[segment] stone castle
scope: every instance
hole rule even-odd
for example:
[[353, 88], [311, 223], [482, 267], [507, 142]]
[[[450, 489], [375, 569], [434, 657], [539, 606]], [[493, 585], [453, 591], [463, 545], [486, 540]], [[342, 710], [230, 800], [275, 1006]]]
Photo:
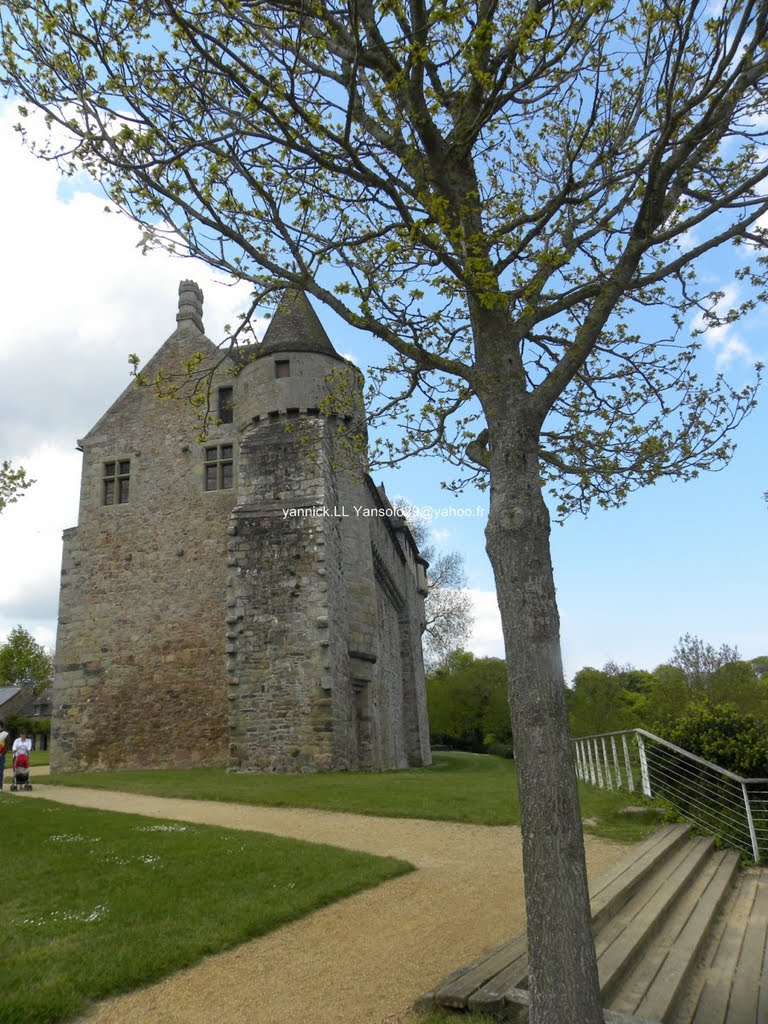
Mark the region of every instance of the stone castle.
[[187, 280], [180, 285], [177, 328], [143, 370], [148, 381], [188, 366], [210, 369], [211, 424], [201, 442], [199, 413], [188, 400], [158, 398], [152, 387], [129, 386], [81, 442], [83, 464], [78, 526], [65, 531], [54, 688], [51, 765], [54, 771], [123, 767], [221, 765], [244, 771], [299, 771], [402, 768], [430, 763], [422, 649], [427, 569], [405, 524], [364, 470], [351, 467], [350, 450], [364, 451], [366, 436], [360, 370], [338, 355], [304, 293], [285, 293], [261, 343], [232, 356], [222, 353], [203, 333], [201, 289]]

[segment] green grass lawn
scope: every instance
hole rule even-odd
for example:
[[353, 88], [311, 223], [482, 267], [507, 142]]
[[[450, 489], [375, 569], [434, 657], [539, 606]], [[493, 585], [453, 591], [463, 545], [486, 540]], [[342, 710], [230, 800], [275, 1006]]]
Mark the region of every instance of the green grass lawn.
[[[264, 933], [315, 908], [409, 870], [405, 863], [265, 835], [82, 809], [0, 793], [0, 860], [4, 881], [4, 926], [0, 949], [0, 1017], [16, 1024], [50, 1024], [81, 1014], [89, 1002], [151, 982], [213, 953]], [[210, 799], [260, 805], [306, 807], [379, 815], [499, 825], [517, 824], [519, 813], [514, 763], [497, 757], [441, 751], [430, 768], [400, 772], [319, 774], [298, 776], [228, 774], [221, 770], [107, 772], [34, 778], [35, 787], [61, 784], [193, 799]], [[621, 813], [630, 801], [628, 795], [582, 786], [580, 792], [586, 830], [615, 840], [636, 841], [657, 827], [658, 817], [653, 808], [640, 815]], [[419, 1024], [440, 1024], [445, 1018], [439, 1014], [419, 1020]], [[484, 1017], [469, 1017], [466, 1024], [484, 1024]], [[237, 872], [226, 869], [236, 859]]]
[[454, 1013], [440, 1008], [433, 1011], [427, 1011], [415, 1014], [408, 1024], [499, 1024], [499, 1018], [483, 1013], [458, 1012]]
[[[307, 807], [382, 816], [409, 817], [493, 825], [519, 824], [519, 806], [513, 761], [496, 757], [458, 752], [438, 752], [431, 767], [398, 772], [313, 774], [301, 775], [227, 773], [219, 769], [119, 771], [60, 775], [40, 778], [36, 783], [80, 786], [171, 797], [214, 800], [273, 806]], [[602, 791], [586, 785], [579, 788], [586, 831], [608, 838], [632, 842], [647, 835], [658, 823], [658, 816], [651, 810], [646, 814], [627, 816], [621, 813], [628, 803], [643, 803], [642, 799], [613, 791]]]
[[405, 862], [265, 835], [78, 808], [2, 793], [0, 797], [0, 868], [3, 880], [3, 925], [0, 942], [0, 1019], [17, 1024], [52, 1024], [83, 1012], [91, 1001], [147, 984], [214, 953], [271, 930], [314, 909], [411, 870]]

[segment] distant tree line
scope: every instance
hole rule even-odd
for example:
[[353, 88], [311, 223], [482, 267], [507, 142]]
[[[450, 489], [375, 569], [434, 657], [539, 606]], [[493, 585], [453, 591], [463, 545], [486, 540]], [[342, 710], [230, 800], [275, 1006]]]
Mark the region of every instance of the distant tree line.
[[[726, 645], [716, 648], [687, 633], [678, 642], [669, 661], [650, 671], [610, 662], [601, 669], [586, 667], [577, 672], [567, 696], [573, 736], [582, 736], [641, 727], [744, 777], [768, 777], [768, 655], [743, 661], [736, 648]], [[480, 658], [461, 650], [449, 654], [427, 677], [427, 693], [432, 743], [457, 749], [514, 756], [504, 660], [493, 658]]]
[[513, 752], [511, 722], [507, 688], [507, 671], [505, 661], [497, 658], [479, 658], [470, 653], [459, 650], [447, 655], [438, 668], [426, 677], [431, 740], [434, 745], [444, 745], [455, 749], [498, 754], [511, 757]]
[[736, 648], [726, 645], [716, 648], [687, 633], [677, 642], [671, 660], [650, 672], [609, 662], [601, 670], [586, 666], [578, 672], [568, 693], [569, 712], [573, 736], [583, 736], [641, 727], [744, 777], [768, 777], [768, 655], [744, 661]]

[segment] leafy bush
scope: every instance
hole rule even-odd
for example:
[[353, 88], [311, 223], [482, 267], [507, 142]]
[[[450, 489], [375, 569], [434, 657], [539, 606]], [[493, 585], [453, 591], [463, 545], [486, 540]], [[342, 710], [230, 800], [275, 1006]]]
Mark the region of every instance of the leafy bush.
[[12, 714], [7, 716], [5, 723], [12, 739], [16, 738], [24, 729], [30, 737], [41, 735], [50, 736], [51, 724], [50, 718], [33, 718], [20, 715]]
[[765, 724], [753, 715], [739, 712], [734, 706], [727, 704], [714, 705], [704, 700], [690, 707], [682, 716], [667, 738], [676, 745], [738, 775], [749, 778], [768, 777], [768, 741]]
[[507, 670], [503, 660], [494, 658], [477, 658], [470, 653], [460, 651], [452, 653], [442, 666], [426, 678], [431, 740], [433, 744], [444, 744], [455, 749], [478, 753], [489, 752], [489, 742], [509, 747], [512, 740], [511, 720], [507, 692]]

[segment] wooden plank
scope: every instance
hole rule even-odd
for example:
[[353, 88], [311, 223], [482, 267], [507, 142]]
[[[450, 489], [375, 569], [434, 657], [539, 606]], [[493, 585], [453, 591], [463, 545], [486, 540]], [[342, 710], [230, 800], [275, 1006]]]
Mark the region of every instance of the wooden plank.
[[675, 823], [657, 831], [636, 849], [633, 856], [622, 862], [597, 881], [591, 896], [591, 908], [593, 927], [595, 933], [629, 900], [645, 879], [676, 851], [688, 838], [691, 826], [681, 823]]
[[607, 945], [598, 951], [598, 965], [601, 988], [605, 999], [609, 1002], [619, 983], [643, 952], [652, 936], [657, 932], [661, 923], [691, 879], [700, 871], [703, 863], [710, 855], [714, 841], [703, 837], [688, 844], [676, 862], [670, 874], [638, 895], [610, 925]]
[[[504, 994], [509, 988], [524, 984], [527, 973], [527, 944], [524, 934], [486, 953], [471, 964], [458, 969], [442, 981], [435, 989], [420, 999], [421, 1006], [438, 1005], [454, 1009], [466, 1009], [471, 1004], [481, 1004], [486, 1008], [504, 1005]], [[630, 856], [597, 881], [591, 907], [601, 920], [627, 901], [645, 877], [674, 852], [685, 840], [690, 830], [689, 826], [677, 823], [659, 830], [637, 847]], [[476, 994], [487, 987], [485, 994]]]
[[758, 1002], [760, 991], [760, 979], [763, 967], [768, 931], [768, 888], [761, 886], [756, 877], [754, 887], [754, 897], [746, 923], [743, 940], [735, 971], [726, 1018], [726, 1024], [758, 1024]]
[[[596, 894], [592, 901], [593, 926], [628, 903], [631, 898], [649, 875], [676, 852], [681, 859], [685, 856], [682, 845], [687, 839], [690, 829], [687, 825], [674, 824], [654, 834], [635, 851], [635, 855], [616, 867], [597, 883]], [[520, 957], [480, 985], [472, 993], [450, 993], [449, 998], [457, 994], [462, 1001], [457, 1004], [444, 1002], [441, 991], [440, 1005], [466, 1008], [474, 1012], [497, 1013], [514, 1002], [510, 994], [526, 984], [528, 966], [526, 951], [524, 947]], [[467, 981], [474, 982], [474, 977]]]
[[514, 1001], [509, 994], [526, 987], [528, 974], [527, 946], [519, 957], [493, 978], [490, 979], [469, 998], [467, 1004], [469, 1011], [478, 1012], [497, 1013]]
[[626, 1013], [639, 1013], [640, 1005], [654, 985], [680, 934], [691, 917], [715, 876], [726, 854], [714, 854], [683, 897], [654, 941], [638, 964], [625, 979], [611, 1001], [611, 1007]]
[[[640, 1017], [662, 1020], [667, 1020], [671, 1014], [686, 981], [695, 967], [697, 958], [706, 938], [709, 929], [732, 890], [739, 863], [739, 855], [733, 851], [717, 853], [713, 858], [715, 869], [683, 927], [675, 937], [651, 986], [643, 999], [634, 1011]], [[695, 900], [698, 894], [695, 890], [692, 895]]]
[[674, 852], [665, 865], [665, 871], [654, 874], [647, 879], [643, 885], [632, 897], [630, 901], [611, 917], [596, 937], [596, 952], [599, 960], [628, 927], [665, 885], [668, 877], [679, 869], [691, 855], [691, 849], [699, 849], [692, 842]]
[[[765, 947], [759, 987], [758, 1012], [757, 1016], [758, 1024], [768, 1024], [768, 940]], [[768, 897], [768, 872], [763, 871], [758, 884], [762, 894], [761, 899]]]
[[470, 965], [456, 976], [439, 986], [435, 991], [436, 1002], [441, 1006], [456, 1009], [466, 1009], [470, 997], [479, 989], [521, 956], [527, 954], [527, 945], [525, 934], [497, 949], [488, 956]]
[[[605, 1024], [661, 1024], [661, 1022], [656, 1022], [644, 1020], [632, 1015], [603, 1008], [603, 1017]], [[530, 1005], [530, 994], [527, 989], [518, 989], [510, 990], [508, 1002], [510, 1006], [515, 1005], [526, 1008]], [[506, 1022], [507, 1017], [503, 1018]]]
[[756, 881], [753, 876], [742, 876], [736, 897], [718, 945], [706, 970], [706, 978], [691, 1024], [725, 1024], [734, 974], [743, 942], [746, 923], [755, 897]]
[[723, 1024], [727, 1010], [728, 1002], [730, 993], [731, 979], [724, 975], [720, 978], [708, 979], [705, 983], [698, 1003], [691, 1024]]

